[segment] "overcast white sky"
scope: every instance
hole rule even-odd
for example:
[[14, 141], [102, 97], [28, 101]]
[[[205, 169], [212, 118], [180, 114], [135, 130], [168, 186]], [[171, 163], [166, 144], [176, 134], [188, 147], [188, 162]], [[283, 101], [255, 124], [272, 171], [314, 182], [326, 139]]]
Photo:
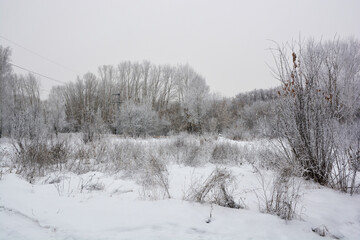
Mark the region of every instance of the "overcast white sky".
[[[69, 69], [64, 68], [44, 60], [5, 40], [0, 38], [0, 45], [9, 46], [13, 49], [12, 59], [15, 64], [63, 81], [71, 81], [89, 71], [96, 73], [98, 65], [109, 64], [115, 65], [124, 60], [138, 61], [147, 60], [157, 64], [188, 64], [205, 77], [212, 91], [227, 96], [233, 96], [240, 92], [269, 87], [277, 85], [277, 81], [273, 79], [266, 63], [272, 64], [271, 54], [267, 49], [273, 45], [268, 39], [282, 43], [302, 36], [329, 39], [337, 35], [344, 38], [351, 36], [360, 39], [360, 0], [259, 0], [255, 1], [229, 0], [200, 0], [178, 1], [164, 0], [92, 1], [88, 0], [78, 1], [63, 0], [59, 1], [41, 0], [0, 0], [0, 36], [11, 40], [41, 55], [64, 65]], [[58, 83], [40, 78], [43, 90], [49, 90], [51, 86]], [[25, 72], [16, 69], [20, 74]]]

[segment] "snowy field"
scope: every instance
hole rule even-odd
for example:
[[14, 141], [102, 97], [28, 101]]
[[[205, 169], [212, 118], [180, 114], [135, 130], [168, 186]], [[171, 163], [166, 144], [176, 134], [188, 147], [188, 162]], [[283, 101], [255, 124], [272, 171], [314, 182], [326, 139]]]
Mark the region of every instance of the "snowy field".
[[[232, 161], [223, 163], [205, 162], [192, 166], [176, 161], [180, 156], [169, 156], [170, 160], [165, 161], [170, 199], [159, 186], [146, 185], [147, 176], [136, 174], [129, 175], [126, 170], [110, 171], [98, 162], [99, 167], [82, 173], [65, 170], [48, 173], [35, 179], [32, 184], [21, 175], [15, 174], [16, 169], [11, 167], [9, 156], [12, 150], [10, 142], [2, 139], [1, 146], [0, 215], [0, 239], [116, 239], [293, 239], [325, 239], [313, 231], [317, 228], [326, 232], [326, 239], [360, 239], [360, 195], [351, 196], [301, 179], [297, 179], [301, 184], [298, 216], [289, 222], [275, 215], [267, 214], [261, 211], [263, 186], [261, 179], [268, 185], [275, 174], [272, 169], [261, 168], [261, 177], [254, 164], [255, 159], [244, 159], [253, 156], [247, 153], [241, 156], [242, 160], [237, 162]], [[228, 208], [207, 202], [200, 203], [186, 200], [193, 187], [203, 183], [218, 166], [234, 175], [231, 192], [235, 202], [245, 207], [240, 209]], [[265, 142], [234, 142], [224, 139], [215, 140], [237, 145], [243, 152], [248, 145], [248, 151], [265, 146]], [[173, 140], [161, 139], [135, 140], [119, 140], [115, 139], [107, 139], [112, 144], [117, 141], [142, 141], [144, 147]], [[201, 156], [206, 158], [206, 149]]]

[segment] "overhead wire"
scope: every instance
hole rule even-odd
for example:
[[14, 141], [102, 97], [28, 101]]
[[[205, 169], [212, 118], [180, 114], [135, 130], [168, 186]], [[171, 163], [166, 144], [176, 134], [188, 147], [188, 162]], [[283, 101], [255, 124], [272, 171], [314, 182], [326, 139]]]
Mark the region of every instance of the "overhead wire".
[[27, 71], [31, 73], [42, 77], [53, 81], [58, 82], [56, 83], [66, 84], [66, 82], [53, 78], [37, 72], [31, 70], [21, 66], [15, 64], [11, 62], [7, 62], [14, 67]]
[[[65, 69], [74, 73], [76, 73], [74, 70], [62, 64], [57, 62], [38, 53], [14, 41], [13, 41], [6, 37], [2, 35], [0, 35], [0, 38], [9, 42], [15, 45], [16, 46], [21, 48], [31, 53], [32, 54], [37, 56], [51, 63], [59, 66]], [[28, 72], [39, 76], [58, 83], [65, 84], [66, 84], [66, 82], [47, 76], [43, 74], [29, 69], [24, 67], [8, 61], [8, 63], [14, 67], [24, 70]]]
[[1, 35], [0, 34], [0, 38], [13, 44], [16, 46], [21, 48], [43, 59], [53, 64], [57, 65], [61, 67], [78, 75], [79, 75], [76, 71], [62, 64], [44, 56], [32, 50], [17, 43]]

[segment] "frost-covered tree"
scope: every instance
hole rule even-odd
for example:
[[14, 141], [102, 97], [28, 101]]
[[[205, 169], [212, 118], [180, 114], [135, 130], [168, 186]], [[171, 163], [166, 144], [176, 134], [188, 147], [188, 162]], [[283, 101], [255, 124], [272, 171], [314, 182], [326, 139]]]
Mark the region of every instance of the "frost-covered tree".
[[[74, 128], [72, 129], [83, 133], [83, 140], [86, 142], [92, 141], [95, 136], [99, 136], [99, 134], [107, 132], [108, 127], [107, 123], [103, 119], [103, 114], [101, 104], [102, 102], [104, 105], [103, 98], [107, 93], [104, 96], [101, 86], [99, 92], [99, 82], [96, 76], [91, 73], [87, 73], [82, 78], [78, 78], [77, 82], [68, 84], [64, 91], [66, 120]], [[106, 103], [111, 105], [111, 102]]]
[[206, 122], [207, 128], [209, 132], [217, 133], [221, 133], [230, 126], [233, 117], [230, 110], [230, 102], [226, 99], [224, 98], [222, 99], [218, 97], [214, 96], [213, 95], [212, 100], [207, 100], [209, 101], [209, 105], [208, 112], [206, 116]]
[[189, 80], [184, 91], [183, 106], [183, 112], [188, 123], [187, 130], [191, 132], [202, 132], [203, 130], [204, 118], [207, 112], [209, 105], [209, 88], [205, 81], [205, 79], [195, 73]]
[[48, 125], [49, 125], [50, 130], [56, 134], [56, 136], [57, 136], [59, 132], [63, 131], [67, 126], [65, 111], [65, 103], [64, 92], [65, 88], [60, 86], [56, 86], [51, 89], [47, 102], [47, 116], [46, 120]]
[[111, 102], [114, 102], [114, 93], [120, 92], [116, 88], [115, 80], [116, 76], [116, 70], [113, 66], [109, 65], [104, 65], [98, 68], [99, 78], [99, 82], [97, 90], [98, 99], [99, 103], [99, 107], [101, 111], [101, 116], [105, 124], [111, 126], [113, 122], [113, 117], [116, 111], [116, 106]]
[[94, 117], [99, 105], [98, 98], [98, 94], [97, 90], [98, 82], [95, 75], [91, 73], [86, 73], [83, 77], [77, 79], [76, 83], [71, 83], [67, 85], [64, 92], [65, 98], [65, 109], [67, 121], [72, 124], [75, 131], [80, 130], [85, 123], [93, 121], [93, 117]]
[[4, 135], [10, 136], [11, 124], [11, 120], [10, 118], [12, 110], [13, 104], [11, 84], [11, 80], [13, 77], [12, 68], [9, 62], [11, 55], [11, 51], [8, 47], [6, 48], [0, 45], [0, 138]]
[[163, 134], [166, 129], [168, 122], [164, 120], [159, 118], [158, 113], [152, 109], [151, 103], [138, 104], [130, 101], [124, 103], [121, 107], [118, 120], [118, 128], [121, 133], [135, 137], [150, 135], [159, 134]]
[[33, 74], [29, 74], [25, 76], [21, 75], [17, 76], [13, 79], [14, 86], [13, 87], [13, 94], [14, 108], [11, 117], [12, 128], [11, 131], [12, 137], [19, 139], [37, 139], [42, 137], [47, 134], [44, 119], [44, 115], [42, 109], [42, 105], [40, 97], [39, 83]]
[[289, 159], [302, 167], [304, 171], [304, 176], [322, 184], [330, 184], [335, 164], [344, 164], [339, 161], [342, 152], [356, 143], [356, 138], [360, 139], [359, 135], [346, 146], [339, 146], [337, 137], [344, 128], [353, 128], [353, 131], [357, 131], [358, 121], [357, 113], [360, 108], [360, 93], [359, 89], [360, 83], [360, 41], [351, 40], [335, 40], [324, 43], [310, 40], [305, 43], [298, 43], [290, 48], [280, 46], [274, 54], [277, 68], [276, 73], [282, 84], [282, 89], [277, 93], [282, 97], [279, 101], [277, 129], [282, 139], [286, 139], [287, 143], [290, 147], [290, 152], [286, 146], [284, 150]]

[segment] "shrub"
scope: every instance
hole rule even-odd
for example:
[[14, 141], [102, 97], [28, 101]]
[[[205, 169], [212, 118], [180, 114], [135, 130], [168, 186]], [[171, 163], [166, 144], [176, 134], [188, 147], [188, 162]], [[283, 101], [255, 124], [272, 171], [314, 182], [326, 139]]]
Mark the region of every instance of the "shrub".
[[159, 159], [153, 156], [151, 156], [145, 167], [142, 174], [141, 179], [142, 190], [141, 194], [143, 198], [148, 199], [154, 200], [160, 198], [164, 199], [165, 198], [171, 198], [169, 190], [169, 183], [168, 176], [169, 174], [165, 164]]
[[258, 198], [260, 211], [271, 214], [276, 215], [283, 219], [287, 220], [291, 220], [300, 215], [299, 212], [299, 205], [301, 198], [301, 181], [295, 178], [290, 168], [284, 168], [278, 173], [268, 182], [265, 179], [262, 173], [257, 169], [259, 176], [259, 180], [261, 187], [260, 193], [256, 192]]
[[187, 166], [193, 166], [191, 167], [199, 166], [206, 162], [208, 162], [211, 156], [211, 152], [213, 147], [212, 141], [210, 139], [202, 138], [196, 138], [193, 136], [179, 135], [172, 144], [168, 146], [169, 150], [168, 151], [169, 155], [173, 156], [178, 164], [183, 164]]
[[185, 197], [186, 200], [199, 202], [202, 203], [207, 202], [216, 204], [224, 207], [235, 208], [245, 208], [239, 204], [235, 202], [230, 189], [234, 182], [234, 177], [231, 172], [225, 169], [216, 168], [207, 178], [204, 182], [196, 186], [192, 186], [189, 193]]
[[227, 142], [216, 143], [212, 153], [212, 155], [210, 161], [212, 163], [224, 164], [227, 163], [236, 163], [239, 161], [240, 155], [240, 151], [239, 147], [231, 143]]
[[16, 154], [16, 158], [15, 162], [18, 166], [17, 168], [17, 172], [25, 176], [29, 182], [32, 182], [35, 177], [44, 175], [46, 170], [53, 168], [61, 170], [62, 164], [66, 162], [69, 151], [67, 144], [65, 142], [53, 143], [48, 144], [48, 143], [41, 141], [33, 141], [29, 142], [25, 141], [18, 141], [15, 145]]
[[338, 139], [338, 132], [343, 132], [346, 127], [351, 127], [351, 131], [356, 131], [359, 127], [352, 122], [359, 121], [357, 114], [359, 108], [360, 90], [359, 92], [360, 80], [359, 76], [360, 68], [353, 69], [353, 64], [360, 65], [360, 41], [335, 39], [328, 42], [309, 40], [305, 45], [300, 41], [291, 45], [278, 46], [274, 54], [276, 66], [276, 77], [281, 81], [282, 89], [278, 92], [279, 98], [277, 110], [277, 130], [281, 139], [291, 147], [283, 150], [288, 152], [291, 159], [295, 159], [304, 169], [303, 176], [323, 185], [328, 185], [334, 170], [334, 164], [339, 160], [336, 151], [342, 148], [342, 144], [337, 144], [338, 140], [343, 141], [347, 139]]
[[333, 188], [341, 190], [343, 192], [349, 193], [352, 195], [359, 192], [360, 188], [360, 183], [356, 181], [357, 174], [360, 170], [360, 136], [356, 143], [354, 140], [347, 148], [337, 149], [334, 151], [336, 156], [334, 163], [334, 169], [332, 173], [330, 178], [329, 185]]

